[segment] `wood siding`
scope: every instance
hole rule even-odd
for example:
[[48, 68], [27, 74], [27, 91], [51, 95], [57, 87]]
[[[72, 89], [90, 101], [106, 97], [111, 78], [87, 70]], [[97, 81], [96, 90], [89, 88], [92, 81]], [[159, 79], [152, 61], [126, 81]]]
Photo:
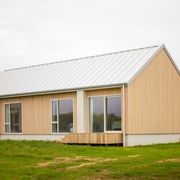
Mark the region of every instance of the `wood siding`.
[[70, 133], [63, 138], [61, 142], [67, 144], [121, 144], [122, 142], [122, 134], [118, 133]]
[[5, 108], [4, 104], [7, 103], [18, 102], [22, 103], [22, 134], [51, 134], [51, 100], [53, 99], [68, 98], [73, 98], [74, 100], [74, 115], [73, 113], [74, 121], [74, 129], [76, 133], [76, 111], [77, 113], [76, 104], [76, 93], [64, 93], [62, 94], [45, 95], [26, 97], [3, 99], [0, 102], [0, 120], [1, 134], [4, 134], [5, 130], [4, 129], [4, 116]]
[[169, 58], [164, 50], [162, 50], [141, 73], [129, 86], [127, 91], [126, 114], [126, 134], [137, 134], [174, 133], [180, 133], [180, 77]]
[[[23, 97], [13, 98], [1, 99], [0, 102], [0, 133], [3, 134], [5, 133], [4, 127], [5, 111], [5, 103], [11, 103], [18, 102], [22, 103], [22, 134], [51, 134], [51, 100], [54, 99], [69, 98], [73, 98], [74, 100], [74, 115], [73, 113], [74, 121], [74, 132], [77, 132], [77, 101], [76, 92], [71, 92], [73, 93], [64, 93], [60, 94], [44, 95], [35, 96]], [[90, 90], [85, 92], [86, 96], [86, 101], [87, 99], [85, 110], [86, 108], [85, 117], [86, 120], [85, 125], [85, 132], [89, 131], [88, 103], [88, 96], [108, 95], [119, 94], [120, 94], [121, 91], [120, 86], [119, 88], [115, 88], [96, 90]]]
[[120, 87], [118, 88], [114, 88], [104, 89], [94, 90], [90, 90], [86, 92], [87, 97], [90, 96], [106, 95], [115, 94], [120, 94], [121, 92], [121, 88]]

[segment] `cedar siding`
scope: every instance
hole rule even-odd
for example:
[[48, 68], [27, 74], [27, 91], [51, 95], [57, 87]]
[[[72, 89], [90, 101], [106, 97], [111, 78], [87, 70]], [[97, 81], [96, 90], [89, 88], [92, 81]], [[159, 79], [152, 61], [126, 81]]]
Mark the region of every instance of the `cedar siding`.
[[142, 134], [175, 133], [180, 133], [180, 77], [165, 51], [162, 49], [159, 53], [128, 87], [127, 117], [126, 118], [126, 134]]
[[64, 93], [60, 94], [44, 95], [25, 97], [13, 98], [5, 99], [1, 99], [0, 108], [0, 113], [1, 111], [0, 117], [1, 123], [0, 121], [1, 127], [1, 134], [4, 134], [5, 130], [4, 129], [4, 122], [5, 114], [4, 116], [5, 107], [5, 103], [19, 102], [22, 103], [22, 134], [51, 134], [51, 100], [54, 99], [69, 98], [73, 98], [74, 100], [74, 112], [73, 116], [74, 120], [74, 128], [76, 133], [76, 111], [77, 113], [76, 106], [76, 94], [77, 93], [74, 92], [70, 93]]

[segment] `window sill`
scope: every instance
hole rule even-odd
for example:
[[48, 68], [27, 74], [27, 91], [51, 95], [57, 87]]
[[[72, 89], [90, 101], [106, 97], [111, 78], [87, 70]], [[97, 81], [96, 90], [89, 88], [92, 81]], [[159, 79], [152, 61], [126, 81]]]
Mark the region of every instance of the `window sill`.
[[71, 133], [69, 132], [63, 132], [65, 133], [61, 132], [63, 133], [51, 133], [51, 135], [65, 135]]

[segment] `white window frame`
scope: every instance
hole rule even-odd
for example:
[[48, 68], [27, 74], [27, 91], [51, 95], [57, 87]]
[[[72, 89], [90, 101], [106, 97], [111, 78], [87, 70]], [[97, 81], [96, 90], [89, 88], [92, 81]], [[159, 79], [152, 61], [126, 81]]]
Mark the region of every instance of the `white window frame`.
[[[22, 102], [17, 102], [19, 101], [15, 102], [4, 103], [4, 133], [7, 134], [12, 134], [10, 135], [15, 134], [23, 134], [23, 106]], [[21, 104], [21, 132], [7, 132], [6, 133], [5, 126], [9, 124], [9, 127], [11, 125], [10, 122], [11, 121], [10, 118], [10, 112], [9, 115], [9, 123], [6, 123], [5, 121], [6, 115], [6, 111], [5, 106], [8, 105], [9, 105], [9, 111], [10, 109], [10, 105], [13, 104]], [[11, 131], [11, 129], [9, 130]]]
[[[63, 134], [74, 133], [74, 108], [75, 110], [74, 105], [74, 98], [73, 97], [67, 98], [69, 97], [65, 98], [60, 98], [56, 99], [58, 98], [54, 99], [51, 99], [50, 105], [51, 109], [51, 134]], [[59, 111], [59, 107], [58, 109], [59, 103], [59, 101], [62, 100], [66, 100], [67, 99], [71, 99], [72, 100], [73, 110], [73, 132], [60, 132], [56, 131], [58, 132], [53, 132], [52, 129], [52, 124], [57, 124], [57, 131], [59, 128], [59, 113], [58, 115]], [[53, 115], [52, 109], [52, 105], [53, 101], [58, 101], [57, 112], [58, 116], [57, 117], [57, 123], [52, 121], [52, 113]]]
[[[57, 134], [59, 132], [53, 132], [52, 130], [53, 124], [57, 124], [57, 131], [59, 128], [59, 117], [58, 112], [59, 114], [58, 105], [59, 100], [58, 99], [54, 99], [52, 100], [51, 101], [51, 131], [53, 134]], [[53, 101], [56, 101], [57, 105], [57, 121], [53, 121], [52, 117], [53, 113]]]
[[122, 97], [121, 94], [107, 94], [103, 95], [94, 95], [86, 97], [88, 98], [88, 112], [89, 116], [88, 117], [89, 131], [90, 133], [94, 133], [92, 131], [92, 125], [93, 127], [92, 122], [90, 119], [90, 98], [95, 97], [103, 97], [103, 101], [105, 102], [103, 102], [104, 110], [104, 132], [99, 132], [102, 133], [122, 133], [122, 126], [121, 127], [121, 130], [115, 131], [110, 131], [106, 130], [106, 97], [120, 97], [121, 105], [121, 125], [122, 125]]

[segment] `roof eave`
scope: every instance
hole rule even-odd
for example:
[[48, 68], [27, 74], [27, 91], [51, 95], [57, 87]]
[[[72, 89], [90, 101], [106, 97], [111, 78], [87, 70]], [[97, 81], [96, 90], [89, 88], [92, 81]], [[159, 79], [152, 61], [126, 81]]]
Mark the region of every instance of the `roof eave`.
[[55, 94], [60, 93], [75, 92], [79, 90], [92, 90], [110, 88], [122, 87], [123, 85], [127, 86], [129, 84], [125, 83], [119, 83], [115, 84], [109, 84], [105, 85], [93, 86], [81, 87], [66, 89], [49, 90], [47, 91], [30, 92], [24, 93], [14, 94], [0, 95], [0, 99], [10, 98], [21, 97], [33, 96], [42, 95]]

